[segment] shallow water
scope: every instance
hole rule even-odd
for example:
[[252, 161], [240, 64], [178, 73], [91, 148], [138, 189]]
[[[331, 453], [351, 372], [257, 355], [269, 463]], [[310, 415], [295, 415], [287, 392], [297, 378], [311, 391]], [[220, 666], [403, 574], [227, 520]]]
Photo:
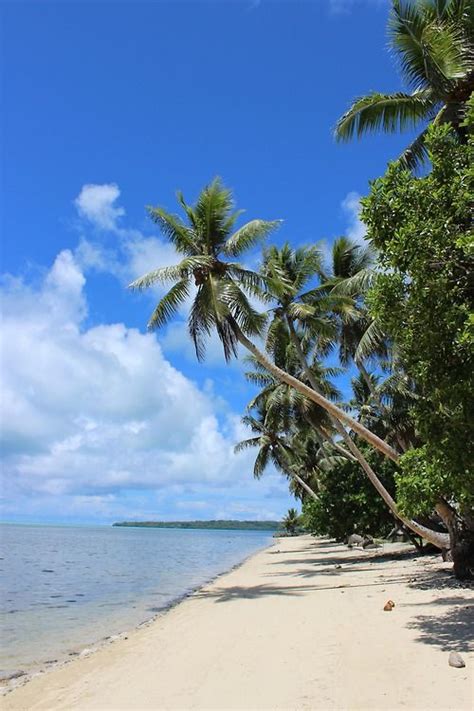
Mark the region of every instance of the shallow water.
[[148, 619], [206, 581], [244, 560], [247, 556], [271, 543], [271, 533], [256, 531], [223, 531], [102, 527], [30, 526], [0, 525], [0, 572], [1, 578], [0, 601], [1, 669], [30, 669], [50, 661], [63, 659], [71, 653], [98, 642], [105, 637], [125, 631]]

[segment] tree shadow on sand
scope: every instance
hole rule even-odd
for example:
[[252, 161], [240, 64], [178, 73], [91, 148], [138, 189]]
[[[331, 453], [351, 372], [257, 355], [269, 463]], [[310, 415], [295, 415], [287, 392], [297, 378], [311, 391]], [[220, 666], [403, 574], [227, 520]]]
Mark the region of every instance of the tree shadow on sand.
[[417, 641], [439, 647], [443, 651], [453, 650], [467, 652], [474, 651], [474, 605], [471, 599], [459, 597], [455, 598], [440, 598], [425, 604], [445, 606], [449, 604], [456, 606], [444, 613], [428, 615], [419, 615], [407, 624], [407, 628], [418, 631]]
[[266, 584], [254, 586], [237, 586], [222, 588], [218, 588], [214, 587], [201, 589], [193, 594], [193, 598], [212, 599], [217, 603], [248, 599], [249, 600], [271, 596], [290, 596], [295, 597], [303, 595], [309, 592], [316, 592], [335, 591], [344, 592], [352, 588], [361, 588], [365, 589], [384, 586], [390, 583], [401, 583], [406, 582], [405, 577], [393, 577], [389, 579], [378, 580], [373, 582], [355, 583], [348, 582], [331, 585], [311, 585], [307, 584], [289, 585], [276, 585]]

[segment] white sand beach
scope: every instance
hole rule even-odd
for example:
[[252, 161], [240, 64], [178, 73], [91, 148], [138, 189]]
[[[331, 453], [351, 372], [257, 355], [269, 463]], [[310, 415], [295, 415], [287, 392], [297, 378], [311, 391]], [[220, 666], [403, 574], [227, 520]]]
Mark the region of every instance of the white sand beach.
[[[389, 545], [381, 549], [364, 551], [305, 536], [277, 540], [273, 546], [253, 556], [238, 568], [222, 576], [146, 626], [130, 633], [127, 638], [104, 646], [93, 653], [35, 677], [2, 698], [1, 707], [6, 711], [22, 709], [74, 710], [209, 709], [473, 709], [474, 703], [474, 590], [455, 582], [447, 565], [436, 556], [414, 557], [403, 546]], [[448, 663], [450, 650], [461, 653], [466, 668], [452, 668]], [[389, 598], [396, 604], [390, 613], [382, 609]]]

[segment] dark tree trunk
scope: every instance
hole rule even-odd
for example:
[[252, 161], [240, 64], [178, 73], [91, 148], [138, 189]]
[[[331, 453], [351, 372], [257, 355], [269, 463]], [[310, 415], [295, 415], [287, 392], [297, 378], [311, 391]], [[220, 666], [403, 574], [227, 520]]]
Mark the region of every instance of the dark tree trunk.
[[474, 531], [466, 527], [458, 528], [451, 542], [451, 554], [453, 562], [453, 567], [456, 578], [460, 580], [474, 580]]
[[448, 529], [450, 542], [449, 555], [452, 560], [454, 573], [457, 579], [462, 580], [474, 580], [474, 518], [472, 514], [468, 515], [461, 515], [451, 506], [446, 501], [442, 501], [436, 507], [445, 524]]

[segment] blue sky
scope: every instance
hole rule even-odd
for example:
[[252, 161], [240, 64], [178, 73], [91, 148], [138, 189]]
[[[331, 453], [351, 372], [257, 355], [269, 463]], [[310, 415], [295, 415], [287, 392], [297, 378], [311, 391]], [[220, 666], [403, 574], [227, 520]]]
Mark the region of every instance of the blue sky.
[[346, 145], [335, 144], [330, 130], [351, 99], [373, 89], [389, 91], [400, 87], [386, 44], [386, 0], [265, 0], [137, 2], [9, 2], [0, 8], [4, 27], [2, 116], [4, 170], [1, 192], [4, 420], [2, 514], [6, 520], [107, 522], [123, 518], [279, 518], [292, 503], [282, 478], [271, 472], [257, 483], [251, 477], [252, 456], [234, 457], [231, 446], [244, 432], [238, 420], [250, 394], [238, 363], [226, 367], [215, 343], [211, 343], [206, 365], [196, 364], [180, 317], [163, 334], [146, 335], [145, 325], [157, 293], [137, 297], [126, 290], [126, 283], [151, 267], [173, 262], [173, 252], [146, 217], [145, 204], [174, 208], [176, 188], [192, 201], [201, 187], [218, 174], [234, 189], [238, 206], [246, 209], [246, 217], [285, 220], [274, 240], [306, 244], [348, 233], [361, 239], [363, 231], [357, 217], [357, 199], [407, 141], [407, 137], [372, 137]]

